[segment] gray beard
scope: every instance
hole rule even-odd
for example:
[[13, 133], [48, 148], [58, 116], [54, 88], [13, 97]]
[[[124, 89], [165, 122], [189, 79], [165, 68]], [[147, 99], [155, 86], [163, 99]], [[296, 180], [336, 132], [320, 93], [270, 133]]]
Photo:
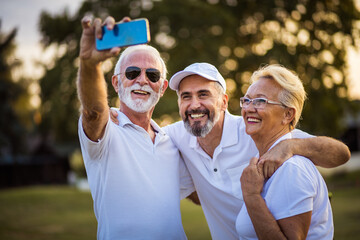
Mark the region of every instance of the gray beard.
[[212, 129], [214, 125], [214, 122], [209, 120], [206, 122], [205, 126], [201, 127], [200, 124], [196, 123], [191, 127], [188, 120], [187, 120], [183, 122], [186, 130], [191, 134], [197, 137], [201, 137], [202, 138], [206, 136]]
[[190, 124], [188, 118], [188, 116], [184, 121], [183, 119], [185, 129], [191, 134], [197, 137], [201, 137], [202, 138], [206, 136], [213, 128], [215, 124], [219, 121], [220, 117], [221, 114], [218, 112], [214, 112], [214, 114], [212, 118], [209, 113], [209, 118], [206, 123], [202, 128], [200, 124], [195, 122], [193, 126], [190, 126]]
[[[158, 102], [160, 98], [160, 92], [162, 88], [162, 86], [160, 89], [158, 93], [154, 92], [149, 85], [146, 85], [142, 87], [138, 84], [136, 84], [126, 88], [123, 87], [121, 82], [119, 79], [119, 89], [118, 94], [120, 101], [121, 101], [128, 107], [134, 111], [140, 113], [144, 113], [148, 111], [154, 107]], [[150, 92], [150, 98], [146, 101], [144, 101], [140, 99], [133, 100], [131, 97], [131, 91], [135, 89], [140, 89], [145, 91]]]

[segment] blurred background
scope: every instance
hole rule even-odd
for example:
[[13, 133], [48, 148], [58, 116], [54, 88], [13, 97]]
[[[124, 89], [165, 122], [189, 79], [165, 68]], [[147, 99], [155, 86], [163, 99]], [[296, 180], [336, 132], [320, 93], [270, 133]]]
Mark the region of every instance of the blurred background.
[[[158, 49], [166, 61], [169, 70], [168, 79], [175, 73], [193, 62], [209, 62], [217, 67], [226, 80], [229, 98], [229, 112], [240, 115], [239, 98], [246, 92], [252, 72], [265, 64], [279, 63], [296, 72], [302, 80], [308, 94], [299, 128], [315, 135], [325, 135], [339, 139], [348, 145], [352, 153], [352, 158], [346, 165], [333, 169], [320, 169], [333, 195], [332, 202], [334, 211], [335, 235], [336, 239], [355, 239], [360, 233], [360, 125], [360, 0], [276, 0], [272, 1], [244, 0], [61, 0], [54, 1], [39, 0], [0, 0], [0, 210], [0, 239], [96, 239], [96, 221], [93, 215], [91, 196], [87, 189], [86, 175], [82, 161], [77, 134], [79, 107], [75, 85], [78, 66], [79, 41], [81, 33], [80, 19], [85, 15], [103, 18], [109, 15], [120, 21], [125, 15], [134, 18], [149, 18], [151, 38], [150, 44]], [[209, 239], [210, 237], [201, 209], [186, 202], [182, 202], [183, 221], [189, 239]], [[176, 92], [168, 90], [155, 109], [153, 117], [161, 127], [179, 120]], [[109, 83], [116, 58], [105, 62], [103, 66]], [[118, 106], [118, 96], [109, 84], [109, 102], [110, 106]]]

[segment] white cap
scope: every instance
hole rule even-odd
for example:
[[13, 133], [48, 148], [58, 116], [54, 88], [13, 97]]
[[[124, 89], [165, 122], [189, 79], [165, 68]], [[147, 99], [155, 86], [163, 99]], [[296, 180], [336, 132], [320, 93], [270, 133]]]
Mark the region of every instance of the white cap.
[[226, 91], [226, 83], [224, 79], [220, 73], [218, 71], [216, 67], [208, 63], [194, 63], [185, 68], [183, 71], [180, 71], [173, 75], [170, 80], [169, 83], [170, 88], [177, 91], [180, 83], [184, 78], [190, 75], [194, 75], [195, 74], [203, 77], [209, 80], [217, 82], [221, 85], [224, 90], [224, 94]]

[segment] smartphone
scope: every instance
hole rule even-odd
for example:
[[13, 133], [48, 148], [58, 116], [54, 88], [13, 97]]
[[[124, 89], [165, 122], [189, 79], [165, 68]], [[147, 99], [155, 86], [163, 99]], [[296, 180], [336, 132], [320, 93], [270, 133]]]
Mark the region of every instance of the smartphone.
[[112, 30], [109, 30], [105, 27], [102, 28], [103, 32], [103, 36], [101, 40], [96, 38], [96, 46], [97, 50], [103, 50], [110, 49], [114, 47], [123, 47], [133, 45], [149, 43], [150, 39], [149, 23], [147, 19], [143, 18], [142, 19], [138, 19], [128, 22], [121, 23], [117, 23]]

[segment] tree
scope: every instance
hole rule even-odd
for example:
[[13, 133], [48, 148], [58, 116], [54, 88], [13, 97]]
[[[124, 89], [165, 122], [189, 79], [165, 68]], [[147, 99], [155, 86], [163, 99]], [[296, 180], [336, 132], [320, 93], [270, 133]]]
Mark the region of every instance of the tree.
[[[226, 79], [230, 98], [229, 111], [240, 115], [239, 98], [246, 92], [251, 74], [262, 64], [279, 63], [296, 72], [303, 81], [310, 100], [305, 106], [300, 127], [315, 134], [322, 134], [339, 137], [344, 127], [342, 123], [344, 112], [354, 110], [347, 96], [345, 56], [348, 46], [355, 46], [359, 41], [359, 28], [353, 27], [360, 15], [352, 0], [339, 1], [335, 0], [287, 0], [264, 1], [254, 0], [164, 0], [160, 1], [122, 0], [117, 1], [105, 0], [85, 1], [75, 16], [70, 17], [66, 10], [61, 14], [52, 16], [45, 12], [41, 15], [40, 24], [45, 46], [57, 44], [64, 54], [59, 55], [41, 80], [42, 98], [43, 132], [50, 131], [60, 139], [76, 139], [77, 115], [78, 107], [75, 84], [76, 79], [78, 46], [81, 32], [80, 19], [89, 12], [98, 17], [113, 16], [119, 20], [126, 15], [132, 18], [146, 17], [150, 20], [151, 44], [159, 50], [167, 61], [170, 76], [193, 62], [209, 62], [215, 65]], [[169, 89], [156, 108], [153, 116], [162, 124], [178, 119], [176, 94]], [[109, 104], [115, 106], [117, 96], [109, 83]], [[107, 72], [106, 79], [110, 82], [114, 62], [108, 61], [105, 65]]]
[[23, 154], [26, 151], [24, 143], [24, 137], [26, 130], [23, 126], [17, 114], [14, 110], [16, 104], [22, 95], [26, 94], [26, 88], [20, 83], [22, 82], [15, 83], [12, 76], [12, 70], [19, 65], [19, 62], [14, 60], [13, 56], [15, 47], [14, 41], [17, 30], [13, 29], [8, 35], [0, 31], [0, 104], [0, 110], [1, 114], [0, 123], [0, 156]]

